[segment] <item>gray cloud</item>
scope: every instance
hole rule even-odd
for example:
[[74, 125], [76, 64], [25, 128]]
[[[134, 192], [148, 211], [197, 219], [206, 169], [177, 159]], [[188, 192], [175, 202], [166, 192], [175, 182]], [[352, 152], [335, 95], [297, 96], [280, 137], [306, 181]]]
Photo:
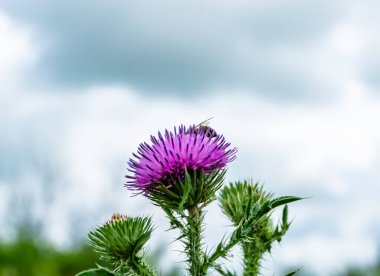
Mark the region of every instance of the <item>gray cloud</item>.
[[[53, 83], [61, 85], [88, 85], [110, 83], [122, 83], [146, 92], [176, 93], [199, 92], [221, 88], [234, 89], [245, 89], [278, 97], [325, 97], [328, 93], [320, 91], [331, 91], [333, 86], [317, 78], [312, 70], [303, 70], [309, 58], [302, 50], [312, 46], [320, 37], [327, 33], [344, 11], [338, 4], [310, 1], [288, 1], [282, 3], [271, 1], [264, 4], [257, 2], [224, 2], [219, 1], [180, 3], [173, 1], [156, 1], [152, 2], [140, 1], [73, 1], [57, 2], [36, 0], [27, 4], [16, 1], [6, 3], [2, 6], [9, 13], [20, 20], [37, 27], [42, 33], [44, 38], [40, 42], [44, 49], [35, 78], [47, 77]], [[296, 60], [283, 62], [278, 55], [288, 48], [295, 50], [300, 49]]]

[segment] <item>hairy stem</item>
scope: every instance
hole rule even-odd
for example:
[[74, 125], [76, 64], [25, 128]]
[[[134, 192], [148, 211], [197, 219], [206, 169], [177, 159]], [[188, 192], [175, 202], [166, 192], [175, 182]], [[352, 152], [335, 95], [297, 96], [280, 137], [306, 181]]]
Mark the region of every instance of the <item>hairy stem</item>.
[[189, 215], [187, 219], [188, 220], [187, 239], [187, 249], [186, 251], [188, 255], [188, 264], [189, 266], [188, 271], [191, 276], [201, 276], [206, 274], [203, 271], [203, 263], [201, 257], [201, 249], [202, 227], [202, 221], [203, 217], [201, 211], [201, 210], [198, 206], [194, 205], [188, 209]]
[[135, 258], [137, 259], [126, 261], [121, 261], [115, 270], [118, 276], [119, 275], [135, 275], [152, 276], [156, 276], [156, 274], [153, 268], [149, 266], [143, 258]]
[[135, 267], [136, 267], [135, 271], [140, 275], [149, 276], [156, 276], [154, 269], [147, 264], [144, 259], [140, 259], [136, 264]]
[[254, 250], [252, 250], [252, 245], [248, 242], [243, 242], [242, 247], [243, 247], [244, 261], [244, 270], [243, 275], [246, 276], [250, 276], [259, 275], [260, 264], [260, 260], [264, 252], [254, 252]]

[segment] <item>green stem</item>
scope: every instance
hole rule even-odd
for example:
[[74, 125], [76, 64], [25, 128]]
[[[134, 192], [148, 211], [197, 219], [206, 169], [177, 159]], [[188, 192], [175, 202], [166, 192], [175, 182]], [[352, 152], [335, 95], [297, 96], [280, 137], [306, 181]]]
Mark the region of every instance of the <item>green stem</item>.
[[201, 211], [201, 209], [195, 205], [187, 209], [189, 213], [188, 219], [187, 240], [187, 249], [186, 251], [188, 255], [188, 266], [189, 264], [188, 271], [191, 276], [201, 276], [206, 275], [203, 269], [203, 263], [201, 257], [201, 243], [202, 221], [203, 217]]
[[116, 269], [116, 275], [124, 276], [125, 275], [130, 275], [130, 273], [135, 273], [136, 275], [149, 276], [156, 276], [156, 274], [153, 268], [149, 266], [143, 258], [136, 258], [135, 260], [123, 261], [122, 260]]
[[144, 259], [140, 259], [135, 263], [134, 264], [134, 271], [139, 274], [137, 275], [150, 276], [156, 276], [154, 269], [147, 264]]
[[256, 250], [252, 250], [252, 244], [249, 242], [244, 242], [242, 243], [244, 258], [244, 268], [243, 275], [246, 276], [252, 276], [259, 275], [260, 264], [260, 260], [264, 252], [257, 252]]

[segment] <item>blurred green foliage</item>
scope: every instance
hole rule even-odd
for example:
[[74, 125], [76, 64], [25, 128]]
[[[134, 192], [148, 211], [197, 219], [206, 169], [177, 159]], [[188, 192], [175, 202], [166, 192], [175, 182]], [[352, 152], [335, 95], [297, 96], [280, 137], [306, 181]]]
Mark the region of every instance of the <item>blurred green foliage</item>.
[[60, 251], [47, 243], [33, 240], [31, 237], [26, 236], [22, 236], [12, 242], [8, 243], [0, 242], [0, 275], [3, 276], [58, 276], [74, 275], [80, 271], [94, 266], [94, 263], [99, 263], [99, 256], [94, 252], [88, 246], [84, 245], [76, 249], [68, 251]]
[[347, 270], [348, 271], [341, 276], [380, 276], [380, 258], [379, 258], [376, 264], [366, 267], [352, 267]]
[[[8, 243], [0, 241], [0, 276], [73, 276], [82, 271], [94, 267], [98, 264], [105, 266], [107, 265], [99, 259], [99, 254], [95, 253], [88, 245], [82, 244], [76, 248], [64, 251], [59, 250], [50, 244], [39, 239], [35, 239], [28, 234], [23, 234], [13, 241]], [[156, 264], [159, 260], [165, 250], [164, 245], [160, 245], [156, 250], [151, 252], [147, 257], [151, 264]], [[168, 276], [177, 276], [181, 275], [178, 267], [173, 267], [165, 274]]]
[[[104, 265], [99, 259], [99, 255], [92, 250], [89, 246], [83, 245], [77, 248], [66, 251], [59, 251], [51, 245], [46, 242], [37, 241], [29, 236], [22, 236], [10, 243], [0, 242], [0, 276], [69, 276], [74, 275], [82, 270], [94, 267], [95, 262]], [[346, 272], [339, 275], [344, 276], [380, 276], [380, 258], [377, 263], [368, 267], [355, 267], [348, 268]], [[152, 264], [156, 262], [162, 255], [164, 250], [164, 246], [160, 246], [148, 255], [148, 261]], [[165, 276], [177, 276], [181, 274], [178, 268], [173, 268]], [[305, 266], [299, 273], [301, 275], [312, 275], [305, 272], [308, 270]]]

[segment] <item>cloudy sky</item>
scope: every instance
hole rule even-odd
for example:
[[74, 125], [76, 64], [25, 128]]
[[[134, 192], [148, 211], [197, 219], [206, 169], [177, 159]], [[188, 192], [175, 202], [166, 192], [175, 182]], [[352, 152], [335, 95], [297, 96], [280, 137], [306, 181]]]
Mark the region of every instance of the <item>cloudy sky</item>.
[[[380, 22], [378, 1], [137, 1], [26, 1], [3, 0], [0, 5], [0, 197], [1, 238], [11, 237], [18, 219], [38, 221], [42, 226], [41, 233], [60, 246], [67, 246], [77, 239], [85, 239], [88, 228], [101, 223], [116, 211], [132, 214], [153, 214], [158, 228], [152, 244], [165, 243], [176, 234], [165, 232], [164, 215], [143, 198], [134, 196], [123, 187], [127, 161], [140, 142], [148, 139], [150, 134], [181, 123], [192, 124], [214, 116], [211, 124], [239, 149], [237, 160], [229, 167], [228, 180], [250, 178], [263, 182], [266, 188], [281, 196], [287, 194], [312, 197], [305, 201], [292, 205], [290, 210], [294, 220], [291, 230], [284, 241], [264, 263], [264, 275], [271, 275], [281, 267], [302, 266], [311, 273], [319, 275], [342, 271], [347, 265], [366, 265], [376, 260], [380, 241], [380, 210], [377, 205], [380, 194]], [[229, 230], [228, 223], [214, 204], [209, 211], [207, 241], [214, 245]], [[180, 260], [176, 253], [167, 253], [171, 260]], [[172, 244], [170, 250], [180, 245]]]

